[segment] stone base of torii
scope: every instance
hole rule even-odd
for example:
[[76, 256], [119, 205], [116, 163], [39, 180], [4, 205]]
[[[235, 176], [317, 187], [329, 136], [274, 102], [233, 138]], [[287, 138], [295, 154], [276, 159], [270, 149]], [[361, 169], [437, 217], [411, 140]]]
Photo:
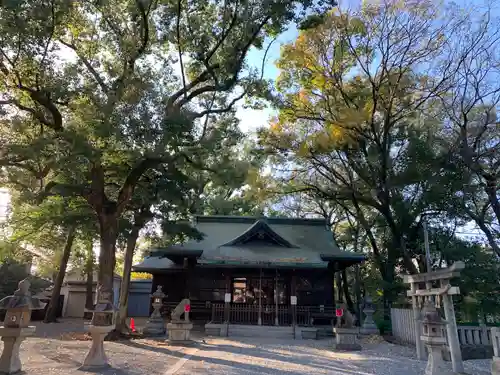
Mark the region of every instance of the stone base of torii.
[[[420, 313], [422, 306], [426, 300], [431, 299], [435, 301], [436, 305], [444, 307], [445, 319], [448, 323], [446, 327], [452, 365], [454, 373], [464, 373], [464, 369], [457, 329], [455, 313], [452, 296], [460, 294], [459, 288], [450, 284], [451, 279], [460, 275], [460, 271], [465, 268], [464, 262], [455, 262], [451, 267], [430, 272], [404, 276], [404, 283], [409, 284], [411, 289], [406, 294], [412, 298], [413, 311], [415, 322], [415, 331], [417, 354], [418, 359], [423, 360], [427, 359], [424, 345], [421, 339], [422, 331], [422, 323]], [[439, 284], [439, 287], [433, 287], [434, 283]]]

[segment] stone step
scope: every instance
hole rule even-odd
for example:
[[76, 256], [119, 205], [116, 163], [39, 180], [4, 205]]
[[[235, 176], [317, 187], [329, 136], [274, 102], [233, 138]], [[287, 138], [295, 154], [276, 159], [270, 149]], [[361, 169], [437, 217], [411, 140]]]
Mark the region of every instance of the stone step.
[[255, 337], [265, 337], [288, 338], [293, 338], [293, 327], [261, 326], [229, 325], [229, 336]]

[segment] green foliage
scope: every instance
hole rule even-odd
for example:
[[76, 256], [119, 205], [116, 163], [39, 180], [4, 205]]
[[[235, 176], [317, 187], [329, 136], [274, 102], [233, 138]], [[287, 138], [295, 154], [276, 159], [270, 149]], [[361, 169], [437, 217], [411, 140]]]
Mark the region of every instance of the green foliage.
[[[191, 172], [212, 169], [215, 163], [236, 175], [214, 173], [210, 179], [231, 181], [234, 177], [241, 178], [240, 167], [225, 151], [228, 143], [235, 144], [240, 136], [235, 131], [234, 104], [245, 96], [259, 96], [265, 83], [261, 76], [246, 65], [247, 52], [253, 47], [262, 48], [267, 37], [277, 35], [292, 21], [296, 20], [313, 5], [313, 1], [227, 1], [223, 2], [114, 0], [106, 2], [57, 0], [53, 1], [39, 0], [17, 4], [9, 3], [0, 10], [0, 27], [2, 60], [0, 64], [0, 88], [4, 94], [0, 103], [2, 108], [0, 165], [2, 169], [1, 184], [19, 192], [23, 202], [38, 202], [47, 197], [84, 201], [97, 217], [101, 247], [99, 280], [110, 290], [115, 260], [115, 247], [120, 231], [120, 220], [139, 205], [153, 206], [158, 203], [160, 211], [174, 208], [165, 216], [168, 223], [185, 215], [185, 205], [178, 209], [177, 200], [182, 196]], [[157, 189], [147, 190], [154, 179]], [[181, 69], [180, 77], [175, 71], [178, 65]]]
[[[476, 310], [498, 305], [498, 260], [493, 253], [500, 255], [499, 240], [500, 209], [498, 187], [500, 173], [497, 110], [500, 99], [499, 70], [498, 20], [491, 14], [476, 18], [430, 2], [414, 2], [403, 6], [398, 2], [369, 3], [357, 9], [343, 7], [308, 19], [295, 41], [283, 46], [278, 64], [281, 73], [274, 87], [272, 102], [278, 113], [269, 126], [259, 131], [260, 151], [269, 156], [275, 172], [271, 184], [276, 193], [274, 206], [288, 207], [288, 215], [320, 215], [330, 221], [335, 240], [346, 250], [364, 251], [371, 261], [364, 271], [365, 287], [383, 308], [386, 321], [390, 304], [406, 300], [400, 275], [426, 271], [422, 222], [428, 222], [434, 266], [443, 268], [459, 258], [468, 264], [464, 279], [469, 281], [470, 290], [464, 285], [465, 294], [478, 303]], [[455, 233], [473, 221], [484, 234], [489, 246], [485, 247], [458, 240]], [[459, 28], [468, 38], [457, 44], [456, 32]], [[465, 302], [460, 302], [460, 309], [469, 308]], [[480, 293], [482, 282], [489, 285]], [[291, 208], [290, 201], [298, 204]]]
[[[0, 264], [0, 299], [12, 295], [18, 288], [18, 283], [22, 280], [30, 276], [26, 269], [26, 265], [11, 259], [4, 259]], [[31, 286], [30, 290], [34, 295], [50, 285], [48, 282], [42, 279], [31, 277], [30, 280]]]

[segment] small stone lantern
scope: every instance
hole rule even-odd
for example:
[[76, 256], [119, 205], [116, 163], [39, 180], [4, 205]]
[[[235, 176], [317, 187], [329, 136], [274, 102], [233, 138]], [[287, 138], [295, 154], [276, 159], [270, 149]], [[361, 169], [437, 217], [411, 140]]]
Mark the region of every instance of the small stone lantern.
[[20, 282], [18, 290], [16, 290], [13, 296], [6, 297], [0, 301], [0, 309], [6, 310], [4, 325], [0, 327], [0, 335], [4, 343], [4, 347], [0, 359], [0, 374], [13, 374], [21, 371], [21, 363], [19, 355], [19, 351], [21, 343], [26, 337], [31, 336], [35, 333], [35, 326], [29, 326], [32, 310], [41, 310], [46, 306], [37, 297], [31, 297], [29, 280], [25, 279]]
[[446, 339], [443, 334], [447, 322], [442, 319], [431, 300], [428, 300], [425, 305], [423, 311], [423, 334], [421, 337], [422, 342], [428, 347], [428, 363], [425, 371], [425, 375], [445, 375], [452, 374], [445, 365], [442, 354], [443, 349], [446, 347]]
[[108, 360], [104, 351], [104, 347], [103, 343], [106, 335], [115, 329], [116, 308], [111, 301], [112, 301], [112, 293], [103, 290], [101, 285], [98, 290], [98, 301], [92, 309], [85, 310], [88, 312], [92, 312], [93, 316], [91, 324], [87, 327], [92, 337], [92, 345], [83, 363], [82, 370], [91, 370], [109, 367]]
[[162, 316], [161, 315], [160, 310], [163, 304], [163, 300], [166, 296], [162, 290], [162, 286], [158, 286], [157, 289], [151, 296], [153, 300], [152, 305], [153, 311], [144, 328], [143, 333], [149, 335], [161, 335], [165, 334], [165, 324]]

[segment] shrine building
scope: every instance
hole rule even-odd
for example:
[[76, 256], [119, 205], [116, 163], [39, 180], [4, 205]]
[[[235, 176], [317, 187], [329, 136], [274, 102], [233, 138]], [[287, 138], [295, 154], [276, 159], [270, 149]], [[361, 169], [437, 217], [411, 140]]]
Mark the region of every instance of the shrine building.
[[150, 273], [153, 277], [152, 291], [161, 285], [166, 296], [163, 302], [165, 314], [186, 297], [191, 301], [190, 319], [206, 323], [221, 324], [276, 326], [302, 326], [331, 325], [335, 317], [334, 281], [335, 273], [362, 261], [366, 258], [360, 254], [341, 251], [333, 240], [333, 236], [324, 219], [264, 218], [229, 216], [196, 216], [192, 224], [203, 236], [202, 241], [190, 240], [185, 243], [158, 249], [152, 249], [142, 263], [135, 265], [132, 271]]

